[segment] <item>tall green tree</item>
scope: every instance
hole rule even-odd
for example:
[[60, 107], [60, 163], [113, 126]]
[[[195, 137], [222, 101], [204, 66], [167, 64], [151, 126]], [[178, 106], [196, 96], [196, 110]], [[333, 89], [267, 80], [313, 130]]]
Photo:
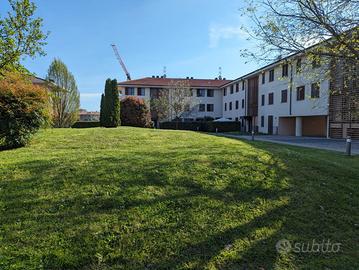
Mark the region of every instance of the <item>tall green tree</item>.
[[42, 18], [34, 17], [36, 9], [36, 5], [28, 0], [9, 0], [9, 2], [11, 9], [5, 18], [0, 18], [0, 74], [3, 74], [6, 70], [10, 71], [14, 70], [21, 71], [26, 71], [24, 67], [20, 65], [20, 60], [26, 56], [33, 57], [45, 55], [43, 47], [46, 43], [45, 41], [48, 35], [49, 34], [42, 31], [43, 22]]
[[103, 125], [104, 127], [108, 127], [110, 126], [110, 122], [109, 113], [111, 109], [110, 98], [111, 100], [111, 79], [107, 79], [105, 83], [104, 95], [103, 108]]
[[116, 80], [107, 79], [105, 84], [105, 88], [104, 93], [102, 96], [101, 105], [100, 118], [101, 116], [101, 125], [105, 127], [116, 127], [120, 125], [121, 124], [120, 115], [120, 104], [119, 93]]
[[48, 70], [47, 79], [55, 84], [56, 86], [52, 88], [51, 93], [53, 109], [53, 123], [55, 127], [69, 127], [73, 124], [78, 120], [78, 115], [80, 104], [80, 97], [79, 93], [75, 79], [73, 75], [68, 69], [66, 65], [59, 59], [54, 59], [50, 66]]
[[100, 125], [103, 126], [104, 126], [104, 122], [105, 114], [104, 116], [105, 104], [105, 96], [103, 93], [101, 96], [100, 111]]
[[111, 122], [111, 126], [116, 127], [121, 125], [120, 110], [120, 100], [117, 82], [117, 80], [115, 79], [111, 81], [111, 97], [112, 103], [110, 115]]

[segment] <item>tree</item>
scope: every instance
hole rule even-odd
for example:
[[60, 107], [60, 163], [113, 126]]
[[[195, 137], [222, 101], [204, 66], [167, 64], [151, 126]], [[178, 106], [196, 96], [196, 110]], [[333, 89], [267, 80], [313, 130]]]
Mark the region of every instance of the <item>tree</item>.
[[[266, 61], [271, 61], [288, 56], [294, 53], [303, 52], [311, 54], [312, 57], [319, 56], [327, 56], [358, 61], [359, 59], [359, 1], [337, 0], [284, 0], [280, 1], [270, 0], [249, 0], [247, 7], [242, 14], [251, 18], [252, 24], [251, 28], [244, 26], [243, 27], [252, 38], [260, 43], [257, 51], [243, 50], [242, 52], [244, 56]], [[308, 51], [308, 47], [320, 43], [320, 46], [316, 46]]]
[[32, 134], [33, 134], [42, 126], [49, 122], [50, 118], [50, 109], [48, 92], [45, 88], [33, 85], [29, 79], [19, 73], [14, 73], [5, 72], [3, 77], [0, 77], [0, 148], [14, 148], [23, 146], [27, 144]]
[[100, 115], [102, 120], [101, 121], [101, 125], [105, 127], [116, 127], [120, 125], [121, 124], [120, 113], [120, 104], [119, 93], [116, 80], [107, 79], [105, 84], [105, 88], [103, 96], [101, 102], [101, 108]]
[[186, 112], [190, 112], [191, 109], [196, 105], [197, 101], [196, 99], [192, 98], [192, 91], [189, 82], [184, 80], [179, 80], [175, 81], [173, 80], [169, 83], [168, 87], [160, 91], [159, 96], [157, 99], [152, 100], [152, 107], [156, 112], [160, 120], [176, 120], [176, 127], [178, 127], [178, 121]]
[[104, 126], [105, 112], [105, 96], [103, 93], [101, 96], [100, 111], [100, 125], [103, 126]]
[[9, 0], [11, 10], [6, 18], [0, 19], [0, 74], [7, 70], [12, 70], [25, 71], [25, 70], [20, 63], [21, 58], [26, 56], [33, 57], [40, 55], [46, 55], [42, 47], [47, 43], [45, 41], [49, 33], [43, 33], [41, 29], [43, 24], [41, 18], [34, 18], [34, 14], [36, 10], [36, 5], [28, 0], [18, 0], [20, 1]]
[[109, 102], [111, 89], [111, 79], [107, 79], [105, 83], [105, 87], [104, 92], [102, 95], [100, 112], [101, 119], [101, 126], [106, 127], [110, 125], [109, 114], [109, 110], [110, 104]]
[[68, 69], [66, 65], [59, 59], [54, 59], [50, 66], [48, 70], [47, 79], [52, 82], [57, 86], [52, 88], [51, 93], [53, 109], [53, 123], [55, 127], [69, 127], [73, 125], [78, 119], [78, 115], [80, 103], [80, 96], [77, 87], [75, 79], [73, 75]]
[[111, 123], [110, 123], [112, 127], [116, 127], [121, 125], [120, 110], [120, 100], [118, 87], [117, 80], [115, 79], [111, 81], [111, 100], [110, 113], [110, 117]]
[[125, 99], [121, 100], [121, 124], [125, 126], [146, 127], [150, 127], [152, 126], [151, 115], [148, 107], [145, 101], [142, 99], [135, 97], [126, 97]]

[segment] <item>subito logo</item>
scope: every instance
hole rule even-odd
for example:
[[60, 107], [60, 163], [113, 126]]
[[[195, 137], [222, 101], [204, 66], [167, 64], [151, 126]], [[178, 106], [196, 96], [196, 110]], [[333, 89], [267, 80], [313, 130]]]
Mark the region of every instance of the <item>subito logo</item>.
[[285, 239], [283, 239], [279, 240], [276, 244], [276, 249], [278, 253], [282, 254], [286, 254], [290, 252], [292, 248], [290, 241]]

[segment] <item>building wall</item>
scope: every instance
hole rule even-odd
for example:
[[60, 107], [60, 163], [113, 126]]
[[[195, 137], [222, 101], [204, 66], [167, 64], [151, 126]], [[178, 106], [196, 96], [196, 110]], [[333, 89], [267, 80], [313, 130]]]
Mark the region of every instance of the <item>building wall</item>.
[[329, 104], [329, 132], [331, 137], [336, 138], [346, 138], [348, 135], [355, 139], [359, 139], [359, 65], [358, 61], [350, 61], [347, 59], [335, 60], [333, 59], [330, 70], [331, 74], [331, 81], [330, 85], [331, 93]]
[[[194, 108], [192, 108], [190, 112], [184, 114], [184, 118], [189, 118], [195, 120], [198, 118], [210, 117], [214, 118], [221, 118], [222, 116], [223, 98], [222, 93], [222, 89], [214, 88], [199, 88], [205, 90], [205, 97], [197, 97], [197, 88], [193, 88], [192, 93]], [[143, 96], [137, 95], [137, 91], [138, 87], [134, 87], [134, 95], [125, 95], [125, 88], [120, 89], [121, 92], [120, 97], [122, 99], [128, 96], [134, 96], [143, 99], [148, 102], [150, 101], [151, 97], [151, 87], [140, 87], [145, 89], [145, 92]], [[213, 97], [207, 96], [207, 89], [214, 89]], [[205, 111], [199, 111], [199, 104], [205, 104]], [[213, 104], [213, 111], [207, 111], [207, 104]]]
[[[186, 117], [193, 118], [194, 120], [197, 118], [211, 117], [215, 119], [216, 118], [222, 118], [223, 98], [222, 90], [220, 89], [214, 89], [214, 96], [212, 97], [208, 97], [207, 95], [207, 91], [205, 91], [205, 96], [203, 97], [197, 97], [197, 90], [196, 88], [192, 90], [193, 92], [194, 104], [197, 104], [191, 113], [186, 115]], [[207, 111], [207, 104], [213, 104], [213, 112], [209, 111]], [[199, 111], [199, 104], [205, 104], [205, 111]]]
[[[326, 66], [321, 67], [320, 69], [311, 71], [308, 63], [302, 60], [307, 68], [300, 73], [296, 73], [296, 68], [293, 64], [293, 71], [290, 64], [288, 68], [288, 77], [282, 77], [282, 66], [279, 64], [274, 67], [274, 81], [269, 82], [269, 70], [264, 71], [265, 75], [265, 83], [262, 85], [262, 72], [259, 81], [258, 112], [259, 128], [259, 132], [263, 133], [267, 133], [268, 129], [268, 116], [273, 115], [273, 130], [276, 135], [279, 131], [279, 117], [285, 117], [308, 116], [324, 116], [328, 115], [329, 82], [324, 73]], [[316, 82], [320, 83], [320, 98], [311, 98], [311, 85]], [[305, 85], [305, 91], [304, 100], [297, 100], [297, 87]], [[287, 102], [282, 102], [282, 90], [287, 90]], [[269, 94], [273, 92], [273, 104], [269, 105]], [[291, 71], [293, 75], [293, 79], [292, 92], [290, 88], [290, 83]], [[264, 106], [262, 104], [262, 94], [265, 98]], [[261, 124], [262, 116], [264, 116], [264, 125]]]
[[[234, 120], [240, 119], [245, 116], [246, 100], [246, 85], [244, 89], [242, 89], [242, 81], [240, 82], [236, 82], [232, 83], [228, 86], [222, 90], [223, 100], [222, 116], [229, 119]], [[231, 88], [232, 84], [234, 87], [232, 95], [231, 93]], [[238, 101], [238, 110], [236, 107], [236, 101]], [[230, 111], [230, 104], [232, 101], [232, 108]], [[226, 95], [224, 95], [224, 89], [226, 89]], [[242, 108], [242, 101], [244, 102], [244, 106]], [[238, 92], [236, 86], [238, 83]], [[227, 109], [225, 108], [227, 105]]]

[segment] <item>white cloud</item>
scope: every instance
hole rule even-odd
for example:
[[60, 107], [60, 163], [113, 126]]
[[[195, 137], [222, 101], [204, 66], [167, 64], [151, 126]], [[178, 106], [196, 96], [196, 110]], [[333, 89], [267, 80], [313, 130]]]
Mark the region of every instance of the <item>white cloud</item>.
[[248, 35], [245, 31], [241, 29], [241, 26], [229, 26], [216, 24], [212, 24], [209, 29], [209, 47], [212, 48], [216, 48], [220, 42], [222, 40], [227, 39], [245, 39], [249, 36]]

